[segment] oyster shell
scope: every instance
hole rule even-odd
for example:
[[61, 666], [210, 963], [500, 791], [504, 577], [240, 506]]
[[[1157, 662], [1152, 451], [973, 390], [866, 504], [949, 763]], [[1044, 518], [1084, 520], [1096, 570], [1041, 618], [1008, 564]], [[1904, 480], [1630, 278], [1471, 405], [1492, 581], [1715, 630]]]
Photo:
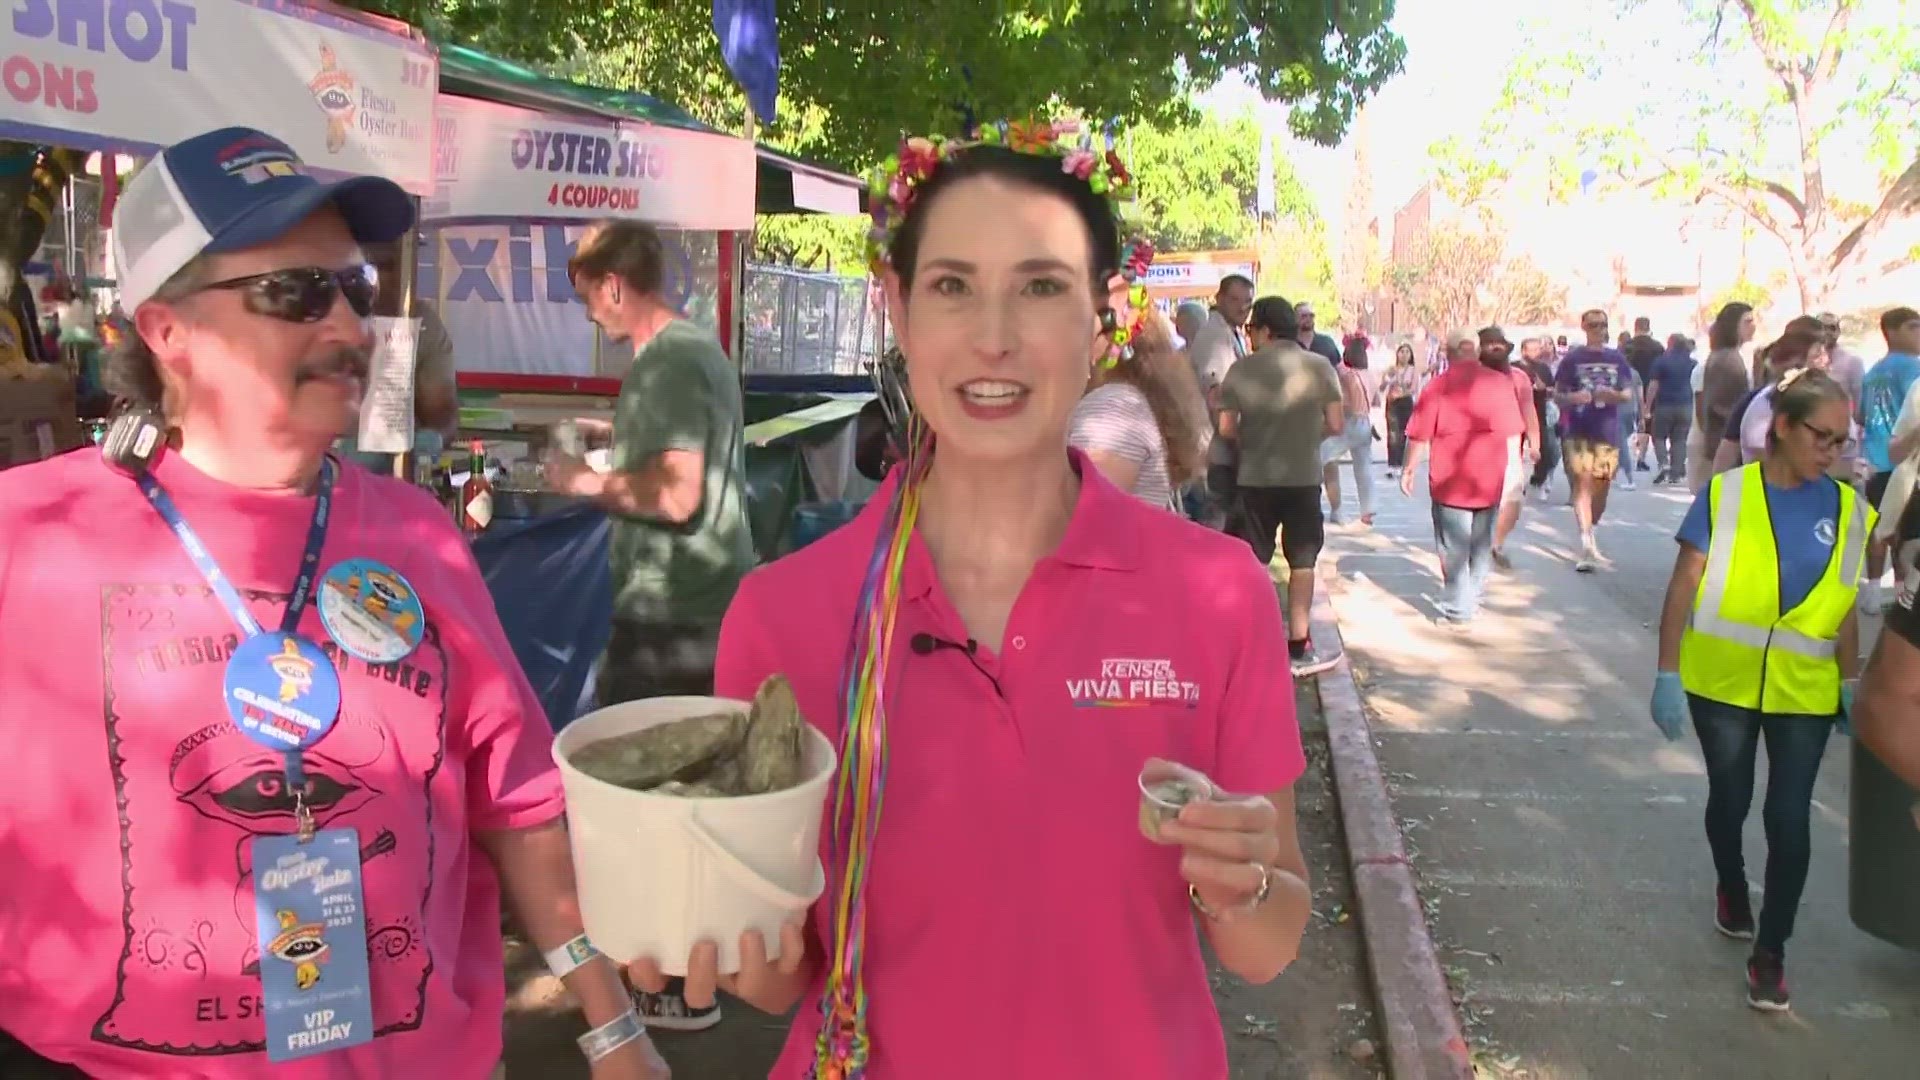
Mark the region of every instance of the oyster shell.
[[806, 723], [786, 676], [774, 673], [762, 683], [749, 710], [716, 713], [683, 719], [589, 743], [572, 754], [571, 765], [589, 776], [624, 788], [677, 797], [707, 798], [762, 794], [797, 787], [806, 777]]

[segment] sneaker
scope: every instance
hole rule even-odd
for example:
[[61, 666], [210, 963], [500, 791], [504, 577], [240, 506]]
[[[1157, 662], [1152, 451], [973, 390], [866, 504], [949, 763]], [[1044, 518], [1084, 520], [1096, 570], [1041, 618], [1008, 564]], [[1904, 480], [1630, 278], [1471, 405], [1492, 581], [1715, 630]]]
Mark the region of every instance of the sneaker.
[[709, 1029], [720, 1022], [721, 1016], [718, 1002], [703, 1008], [692, 1007], [686, 1000], [684, 994], [684, 978], [670, 978], [664, 991], [656, 993], [635, 990], [631, 996], [647, 1028], [680, 1031], [697, 1031]]
[[1656, 473], [1651, 482], [1654, 486], [1667, 485], [1670, 481], [1669, 473], [1663, 470]]
[[1632, 491], [1638, 490], [1631, 473], [1622, 472], [1620, 485], [1623, 490]]
[[1576, 571], [1582, 573], [1591, 573], [1600, 569], [1604, 561], [1595, 541], [1590, 537], [1584, 541], [1582, 556], [1575, 565]]
[[1315, 676], [1332, 668], [1338, 663], [1340, 656], [1336, 653], [1330, 655], [1322, 654], [1310, 642], [1300, 654], [1290, 660], [1293, 677], [1300, 678]]
[[1716, 898], [1715, 928], [1722, 934], [1732, 939], [1749, 940], [1754, 937], [1755, 925], [1748, 894], [1744, 887], [1736, 892], [1717, 887]]
[[1790, 1010], [1790, 997], [1784, 971], [1784, 960], [1780, 955], [1763, 949], [1756, 949], [1747, 964], [1748, 1004], [1755, 1009], [1767, 1012], [1784, 1012]]

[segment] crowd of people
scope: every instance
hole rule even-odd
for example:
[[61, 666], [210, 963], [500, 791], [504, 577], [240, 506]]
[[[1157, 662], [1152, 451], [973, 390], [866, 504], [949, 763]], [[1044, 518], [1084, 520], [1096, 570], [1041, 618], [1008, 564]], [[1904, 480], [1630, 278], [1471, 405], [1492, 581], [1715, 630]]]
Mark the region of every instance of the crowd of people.
[[[1387, 473], [1410, 498], [1424, 465], [1444, 589], [1435, 606], [1441, 624], [1470, 624], [1492, 569], [1512, 567], [1504, 549], [1529, 489], [1544, 498], [1561, 464], [1580, 539], [1574, 569], [1588, 574], [1610, 567], [1596, 539], [1613, 489], [1650, 470], [1654, 486], [1684, 486], [1694, 497], [1676, 536], [1679, 549], [1662, 616], [1651, 716], [1668, 737], [1681, 738], [1690, 719], [1708, 769], [1706, 829], [1716, 881], [1714, 924], [1725, 935], [1753, 942], [1746, 970], [1748, 1003], [1764, 1011], [1790, 1008], [1784, 956], [1809, 864], [1811, 797], [1828, 735], [1852, 716], [1862, 666], [1857, 612], [1887, 609], [1880, 582], [1893, 544], [1905, 549], [1896, 603], [1876, 653], [1870, 736], [1911, 777], [1920, 776], [1920, 739], [1894, 717], [1920, 703], [1920, 617], [1912, 611], [1920, 583], [1920, 500], [1909, 501], [1920, 473], [1920, 312], [1899, 306], [1878, 318], [1886, 355], [1870, 367], [1841, 345], [1833, 316], [1799, 316], [1749, 356], [1759, 323], [1748, 304], [1729, 303], [1711, 320], [1704, 362], [1683, 332], [1656, 341], [1647, 318], [1613, 339], [1604, 309], [1581, 314], [1582, 344], [1530, 336], [1515, 347], [1498, 327], [1448, 335], [1423, 367], [1410, 344], [1397, 345], [1391, 366], [1369, 385], [1366, 342], [1353, 340], [1332, 358], [1318, 344], [1310, 313], [1237, 278], [1224, 282], [1211, 312], [1180, 311], [1192, 372], [1160, 369], [1171, 393], [1189, 375], [1206, 396], [1213, 422], [1201, 515], [1250, 544], [1258, 561], [1285, 555], [1289, 641], [1296, 677], [1322, 669], [1307, 627], [1327, 507], [1339, 512], [1338, 460], [1354, 469], [1363, 524], [1372, 521], [1373, 395], [1383, 404]], [[1754, 793], [1757, 748], [1767, 744], [1765, 905], [1754, 918], [1740, 838]]]

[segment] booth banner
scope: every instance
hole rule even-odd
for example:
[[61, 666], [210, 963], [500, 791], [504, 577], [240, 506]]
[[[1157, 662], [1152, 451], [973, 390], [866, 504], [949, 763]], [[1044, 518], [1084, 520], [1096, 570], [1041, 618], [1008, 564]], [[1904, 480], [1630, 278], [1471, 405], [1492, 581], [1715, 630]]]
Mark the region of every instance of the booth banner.
[[[583, 377], [624, 375], [633, 351], [625, 345], [603, 344], [600, 370], [594, 370], [594, 330], [565, 270], [585, 225], [521, 223], [429, 227], [419, 250], [416, 298], [435, 305], [452, 341], [457, 371]], [[707, 326], [716, 325], [718, 288], [718, 236], [712, 232], [662, 231], [666, 259], [663, 289], [667, 302], [692, 320]]]
[[753, 228], [757, 163], [751, 142], [724, 135], [639, 123], [617, 124], [555, 115], [443, 93], [436, 107], [436, 188], [423, 209], [425, 220], [464, 221], [486, 218], [591, 220], [610, 217], [635, 218], [667, 228], [709, 231], [744, 230]]
[[285, 141], [314, 169], [333, 173], [382, 175], [421, 195], [432, 190], [431, 118], [439, 63], [429, 46], [334, 14], [272, 0], [14, 0], [0, 30], [0, 137], [93, 150], [147, 152], [213, 129], [233, 125], [256, 127]]
[[1248, 262], [1202, 263], [1198, 262], [1155, 262], [1148, 270], [1143, 283], [1150, 287], [1190, 289], [1199, 288], [1216, 288], [1224, 277], [1236, 274], [1251, 280], [1256, 276], [1254, 263]]

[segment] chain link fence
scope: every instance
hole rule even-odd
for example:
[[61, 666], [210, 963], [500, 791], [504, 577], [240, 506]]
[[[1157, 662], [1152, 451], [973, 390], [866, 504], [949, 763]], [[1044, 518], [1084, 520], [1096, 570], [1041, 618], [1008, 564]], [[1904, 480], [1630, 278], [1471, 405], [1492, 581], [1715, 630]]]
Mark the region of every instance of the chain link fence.
[[876, 327], [885, 327], [884, 307], [865, 277], [851, 277], [771, 265], [749, 264], [744, 285], [745, 346], [744, 367], [748, 375], [865, 375], [867, 362], [879, 354], [880, 343], [876, 339]]

